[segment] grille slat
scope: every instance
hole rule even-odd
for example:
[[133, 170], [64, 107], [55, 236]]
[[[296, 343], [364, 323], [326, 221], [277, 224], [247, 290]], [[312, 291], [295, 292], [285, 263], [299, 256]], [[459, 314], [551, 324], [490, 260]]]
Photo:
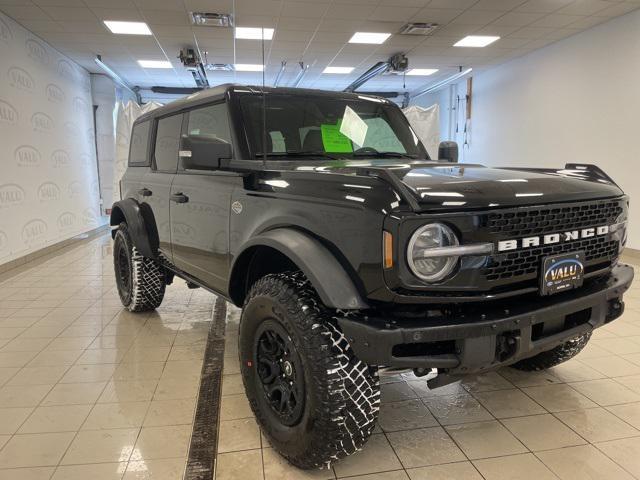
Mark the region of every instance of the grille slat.
[[[519, 211], [495, 212], [488, 215], [487, 227], [493, 237], [499, 240], [514, 239], [530, 236], [539, 236], [550, 233], [558, 233], [582, 228], [614, 224], [616, 220], [624, 211], [620, 200], [584, 203], [580, 205], [543, 207]], [[528, 248], [493, 256], [482, 272], [488, 282], [518, 282], [537, 276], [543, 258], [552, 255], [556, 255], [581, 250], [585, 252], [586, 264], [597, 264], [610, 263], [618, 256], [618, 242], [609, 241], [605, 235], [563, 243]]]

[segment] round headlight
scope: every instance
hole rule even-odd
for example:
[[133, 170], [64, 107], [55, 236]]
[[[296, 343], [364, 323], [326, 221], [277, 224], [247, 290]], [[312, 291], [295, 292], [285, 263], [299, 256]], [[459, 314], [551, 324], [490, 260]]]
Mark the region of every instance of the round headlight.
[[428, 251], [435, 248], [459, 246], [459, 242], [453, 231], [445, 225], [436, 223], [423, 226], [414, 233], [409, 242], [407, 255], [408, 263], [413, 273], [421, 279], [427, 282], [437, 282], [445, 278], [452, 272], [456, 265], [459, 258], [458, 256], [430, 256]]

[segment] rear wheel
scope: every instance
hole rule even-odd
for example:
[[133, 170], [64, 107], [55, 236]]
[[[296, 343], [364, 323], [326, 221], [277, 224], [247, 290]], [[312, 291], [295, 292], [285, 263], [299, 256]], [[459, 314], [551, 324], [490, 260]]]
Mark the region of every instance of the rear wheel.
[[535, 371], [544, 370], [558, 365], [569, 360], [581, 352], [588, 342], [591, 336], [591, 331], [582, 335], [572, 339], [550, 350], [540, 353], [537, 355], [520, 361], [510, 366], [524, 371]]
[[377, 369], [358, 360], [329, 310], [323, 306], [307, 279], [300, 272], [267, 275], [253, 285], [244, 304], [240, 325], [239, 340], [239, 353], [242, 375], [246, 393], [254, 413], [264, 433], [273, 447], [293, 465], [306, 469], [323, 467], [362, 448], [372, 432], [377, 418], [380, 399]]
[[166, 284], [164, 271], [160, 264], [154, 260], [142, 256], [133, 244], [126, 223], [121, 223], [116, 232], [113, 245], [114, 267], [118, 292], [122, 303], [129, 311], [138, 312], [152, 310], [160, 306], [164, 296]]

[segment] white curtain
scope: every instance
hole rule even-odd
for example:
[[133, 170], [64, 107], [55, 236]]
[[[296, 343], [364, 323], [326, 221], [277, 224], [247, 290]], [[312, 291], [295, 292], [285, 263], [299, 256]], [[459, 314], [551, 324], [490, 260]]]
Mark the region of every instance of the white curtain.
[[121, 199], [119, 183], [127, 167], [130, 137], [133, 124], [136, 119], [143, 114], [162, 106], [162, 104], [155, 102], [150, 102], [142, 106], [134, 102], [130, 101], [124, 104], [118, 102], [116, 116], [116, 144], [114, 164], [113, 187], [113, 203]]
[[440, 140], [439, 123], [439, 105], [435, 104], [427, 108], [416, 106], [410, 106], [404, 109], [402, 109], [410, 124], [424, 145], [432, 159], [438, 159], [438, 149]]

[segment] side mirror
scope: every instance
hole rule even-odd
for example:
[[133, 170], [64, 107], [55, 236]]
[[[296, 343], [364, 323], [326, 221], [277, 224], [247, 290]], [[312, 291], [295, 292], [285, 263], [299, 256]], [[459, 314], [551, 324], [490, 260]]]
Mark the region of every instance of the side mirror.
[[458, 163], [458, 143], [451, 141], [444, 141], [439, 144], [438, 159], [454, 163]]
[[232, 146], [225, 141], [212, 135], [183, 135], [181, 143], [180, 156], [182, 160], [182, 165], [184, 169], [195, 170], [215, 170], [220, 168], [221, 159], [229, 159], [232, 155]]

